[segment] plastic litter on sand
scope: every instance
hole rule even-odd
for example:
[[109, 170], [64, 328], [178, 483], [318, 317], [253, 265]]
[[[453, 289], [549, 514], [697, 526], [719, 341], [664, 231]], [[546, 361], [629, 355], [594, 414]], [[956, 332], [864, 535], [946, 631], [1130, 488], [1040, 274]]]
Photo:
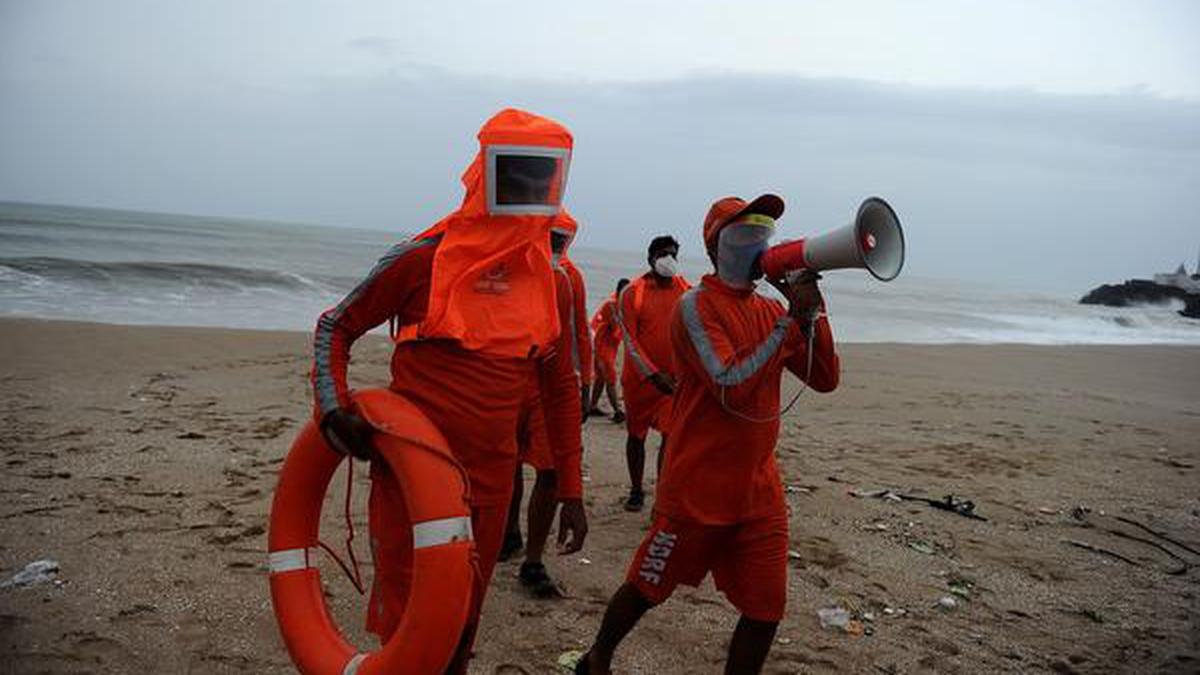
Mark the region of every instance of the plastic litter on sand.
[[58, 562], [50, 559], [43, 559], [28, 564], [25, 568], [18, 572], [10, 579], [0, 583], [0, 589], [29, 586], [54, 580], [60, 569]]

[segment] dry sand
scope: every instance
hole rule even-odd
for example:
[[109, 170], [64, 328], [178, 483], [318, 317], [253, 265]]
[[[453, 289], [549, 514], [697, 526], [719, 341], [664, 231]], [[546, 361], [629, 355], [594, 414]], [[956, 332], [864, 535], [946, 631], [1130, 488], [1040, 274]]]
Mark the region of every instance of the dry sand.
[[[789, 610], [765, 672], [1200, 672], [1200, 557], [1119, 518], [1133, 519], [1196, 550], [1200, 543], [1200, 348], [846, 345], [842, 387], [831, 395], [806, 394], [786, 423], [778, 449], [790, 492], [793, 559]], [[3, 319], [0, 323], [3, 478], [0, 482], [0, 580], [39, 558], [61, 563], [60, 582], [0, 590], [0, 670], [13, 673], [291, 673], [271, 610], [264, 567], [266, 519], [277, 469], [308, 410], [309, 336], [303, 334], [113, 326]], [[625, 488], [621, 429], [605, 420], [592, 420], [585, 429], [591, 534], [584, 554], [550, 560], [569, 597], [555, 601], [528, 600], [515, 587], [515, 563], [501, 564], [491, 588], [473, 673], [553, 673], [560, 652], [587, 644], [649, 518], [618, 507]], [[646, 618], [617, 656], [620, 673], [717, 673], [736, 616], [707, 582], [699, 591], [685, 590]], [[348, 634], [364, 647], [372, 644], [361, 630], [363, 603], [333, 564], [324, 564], [331, 605]], [[851, 496], [851, 491], [882, 489], [938, 497], [951, 493], [973, 499], [985, 523], [910, 502]], [[388, 344], [371, 337], [357, 347], [353, 380], [359, 387], [386, 382]], [[816, 610], [836, 605], [872, 618], [861, 636], [820, 628]], [[344, 538], [336, 479], [324, 532], [334, 546]], [[367, 482], [358, 472], [359, 557], [369, 558], [362, 524]], [[943, 596], [956, 597], [956, 609], [937, 607]], [[1079, 548], [1066, 540], [1089, 544], [1110, 553]]]

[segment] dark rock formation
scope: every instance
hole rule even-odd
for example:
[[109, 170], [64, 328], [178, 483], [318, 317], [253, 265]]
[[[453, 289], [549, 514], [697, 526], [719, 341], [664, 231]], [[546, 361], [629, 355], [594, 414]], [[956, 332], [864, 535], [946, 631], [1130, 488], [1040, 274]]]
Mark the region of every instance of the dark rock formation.
[[1176, 300], [1184, 302], [1186, 307], [1178, 313], [1188, 318], [1200, 318], [1200, 295], [1191, 294], [1182, 289], [1158, 284], [1152, 281], [1134, 279], [1119, 285], [1103, 285], [1092, 290], [1080, 300], [1081, 304], [1091, 304], [1120, 307], [1147, 304], [1163, 304]]
[[1190, 294], [1185, 299], [1185, 308], [1179, 312], [1182, 316], [1190, 318], [1200, 319], [1200, 295], [1194, 294]]

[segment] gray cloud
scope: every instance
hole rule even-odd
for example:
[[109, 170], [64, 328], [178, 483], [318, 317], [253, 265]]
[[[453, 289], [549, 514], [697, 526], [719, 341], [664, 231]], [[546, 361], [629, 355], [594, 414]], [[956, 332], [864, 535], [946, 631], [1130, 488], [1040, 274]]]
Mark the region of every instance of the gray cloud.
[[58, 65], [42, 79], [8, 69], [0, 78], [0, 199], [89, 204], [410, 230], [421, 228], [458, 204], [458, 176], [475, 151], [474, 133], [486, 116], [509, 104], [556, 117], [573, 128], [577, 145], [567, 203], [584, 224], [581, 245], [638, 250], [653, 233], [674, 232], [698, 256], [698, 227], [709, 202], [722, 195], [777, 191], [790, 202], [784, 232], [815, 233], [849, 220], [860, 198], [876, 193], [892, 201], [908, 228], [911, 273], [1072, 288], [1149, 273], [1195, 256], [1200, 229], [1187, 204], [1200, 186], [1200, 105], [1136, 92], [1102, 96], [1058, 96], [1022, 90], [959, 90], [783, 76], [698, 76], [654, 83], [563, 82], [462, 76], [406, 60], [402, 50], [389, 39], [369, 36], [352, 41], [351, 47], [389, 60], [391, 69], [369, 77], [311, 76], [269, 86], [182, 72], [177, 79], [133, 78]]

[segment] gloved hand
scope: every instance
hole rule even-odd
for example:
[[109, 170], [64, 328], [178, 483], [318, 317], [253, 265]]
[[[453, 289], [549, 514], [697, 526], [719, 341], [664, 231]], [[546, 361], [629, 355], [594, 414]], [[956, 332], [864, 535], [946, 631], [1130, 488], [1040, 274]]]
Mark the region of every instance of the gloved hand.
[[371, 440], [376, 430], [365, 419], [353, 412], [339, 408], [326, 413], [320, 422], [320, 430], [327, 443], [338, 452], [362, 460], [371, 460], [376, 453]]

